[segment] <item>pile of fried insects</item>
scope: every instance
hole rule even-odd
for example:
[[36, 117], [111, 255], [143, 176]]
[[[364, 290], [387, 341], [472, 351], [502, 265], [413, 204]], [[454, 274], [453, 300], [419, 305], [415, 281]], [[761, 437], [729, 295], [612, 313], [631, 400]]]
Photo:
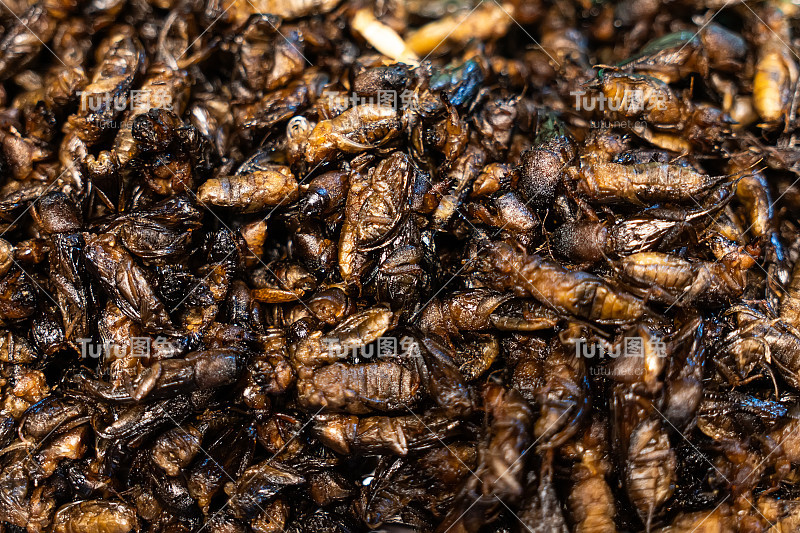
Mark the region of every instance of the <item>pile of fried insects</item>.
[[2, 0], [0, 44], [0, 533], [254, 532], [259, 533], [614, 533], [787, 533], [800, 531], [800, 122], [799, 6], [786, 0], [685, 0], [151, 0]]

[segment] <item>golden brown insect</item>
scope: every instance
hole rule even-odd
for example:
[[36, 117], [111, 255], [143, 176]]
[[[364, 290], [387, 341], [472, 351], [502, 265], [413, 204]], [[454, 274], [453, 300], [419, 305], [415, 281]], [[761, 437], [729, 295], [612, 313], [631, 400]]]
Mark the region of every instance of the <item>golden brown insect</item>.
[[765, 527], [782, 532], [796, 530], [800, 525], [800, 515], [797, 506], [794, 502], [786, 502], [767, 496], [760, 496], [756, 504], [757, 509], [753, 511], [756, 519], [760, 518]]
[[789, 283], [781, 300], [779, 314], [780, 318], [785, 324], [794, 328], [800, 330], [800, 263], [797, 263], [791, 273]]
[[286, 356], [286, 341], [282, 331], [269, 330], [259, 344], [263, 353], [250, 358], [244, 372], [244, 383], [242, 393], [243, 401], [253, 409], [265, 409], [269, 403], [269, 395], [282, 394], [293, 384], [296, 377], [295, 372]]
[[467, 291], [454, 293], [445, 298], [432, 300], [421, 314], [420, 321], [420, 327], [427, 333], [436, 334], [445, 339], [450, 335], [458, 335], [461, 330], [481, 330], [488, 329], [492, 323], [492, 314], [501, 304], [509, 299], [508, 295], [497, 294], [485, 289], [476, 289]]
[[750, 223], [749, 231], [756, 237], [769, 239], [769, 234], [774, 231], [773, 208], [774, 203], [770, 193], [768, 184], [762, 172], [751, 172], [744, 175], [737, 181], [736, 196], [743, 205], [748, 215]]
[[164, 433], [156, 440], [151, 451], [154, 463], [171, 476], [178, 476], [183, 468], [187, 467], [200, 450], [202, 435], [198, 429], [192, 426], [175, 428]]
[[614, 521], [616, 507], [611, 490], [605, 476], [609, 473], [611, 467], [607, 458], [607, 430], [602, 422], [595, 422], [585, 432], [582, 437], [566, 448], [567, 453], [576, 456], [577, 462], [572, 468], [571, 479], [573, 483], [567, 502], [571, 516], [575, 523], [575, 531], [581, 533], [616, 533], [617, 529]]
[[[800, 339], [795, 328], [778, 319], [771, 319], [757, 310], [744, 306], [738, 306], [729, 312], [736, 315], [737, 327], [722, 343], [735, 357], [737, 374], [726, 373], [735, 380], [745, 378], [753, 368], [766, 362], [772, 363], [784, 379], [794, 387], [800, 387]], [[787, 316], [791, 316], [787, 310]]]
[[132, 26], [117, 26], [101, 44], [97, 51], [98, 62], [91, 76], [89, 84], [84, 87], [81, 93], [78, 112], [69, 117], [65, 126], [65, 133], [59, 149], [59, 159], [64, 169], [59, 179], [69, 185], [62, 191], [68, 194], [76, 194], [86, 186], [81, 163], [88, 155], [88, 147], [96, 143], [102, 134], [115, 126], [115, 120], [127, 103], [129, 96], [128, 92], [145, 64], [145, 52]]
[[469, 197], [474, 198], [489, 195], [498, 191], [505, 185], [511, 181], [509, 176], [511, 169], [509, 165], [498, 163], [492, 163], [483, 168], [481, 172], [472, 184], [472, 189]]
[[360, 284], [359, 280], [361, 272], [366, 266], [366, 253], [357, 246], [359, 217], [362, 206], [361, 200], [363, 195], [369, 194], [368, 187], [370, 182], [368, 169], [361, 167], [351, 171], [349, 179], [350, 187], [347, 196], [344, 213], [344, 219], [340, 233], [338, 247], [338, 262], [340, 275], [345, 282]]
[[791, 42], [791, 34], [789, 25], [780, 10], [770, 6], [764, 9], [767, 20], [766, 25], [769, 30], [758, 47], [758, 53], [753, 81], [753, 105], [760, 118], [767, 123], [775, 123], [788, 117], [788, 108], [798, 81], [798, 67], [793, 53], [784, 43]]
[[[684, 96], [679, 96], [665, 83], [658, 79], [642, 75], [616, 72], [608, 73], [603, 72], [596, 84], [603, 97], [601, 115], [613, 117], [642, 138], [659, 147], [681, 153], [688, 153], [694, 145], [715, 148], [728, 136], [731, 130], [732, 120], [719, 109], [707, 104], [695, 103]], [[590, 111], [598, 104], [590, 99], [587, 103]], [[582, 107], [585, 100], [579, 100]]]
[[58, 510], [53, 520], [53, 532], [58, 533], [88, 533], [94, 531], [102, 531], [110, 533], [126, 533], [137, 531], [139, 526], [135, 510], [131, 507], [124, 503], [116, 501], [91, 500], [67, 504]]
[[640, 423], [631, 433], [629, 443], [626, 477], [626, 483], [628, 494], [646, 525], [649, 529], [655, 512], [671, 495], [674, 489], [676, 462], [676, 457], [670, 446], [668, 435], [660, 420], [649, 419]]
[[10, 125], [6, 131], [0, 130], [0, 144], [13, 178], [20, 180], [27, 180], [38, 175], [46, 161], [52, 158], [52, 153], [46, 144], [34, 137], [28, 138], [23, 137], [17, 128]]
[[137, 101], [132, 102], [131, 109], [125, 113], [122, 120], [123, 126], [116, 135], [113, 148], [110, 152], [101, 152], [96, 159], [92, 155], [86, 160], [90, 171], [99, 174], [116, 171], [122, 168], [130, 161], [138, 155], [138, 146], [133, 136], [133, 125], [136, 118], [157, 107], [166, 107], [174, 110], [178, 114], [182, 114], [188, 100], [189, 86], [188, 74], [184, 71], [171, 68], [164, 64], [151, 65], [138, 91], [145, 96]]
[[[629, 499], [636, 509], [645, 526], [649, 531], [656, 513], [672, 494], [675, 485], [677, 460], [659, 407], [663, 408], [664, 385], [662, 376], [668, 355], [666, 343], [660, 341], [659, 335], [648, 327], [640, 325], [633, 330], [624, 334], [625, 344], [609, 365], [610, 375], [617, 384], [613, 388], [611, 406], [612, 434], [617, 453], [624, 458], [624, 483]], [[636, 353], [630, 353], [628, 340], [635, 337], [640, 340], [642, 349]]]
[[658, 163], [650, 163], [627, 165], [612, 163], [596, 163], [567, 168], [567, 174], [576, 184], [578, 190], [588, 196], [590, 200], [602, 203], [613, 203], [626, 202], [640, 205], [658, 202], [686, 202], [697, 201], [715, 185], [729, 178], [725, 176], [707, 176], [687, 167]]
[[69, 19], [66, 23], [60, 24], [53, 39], [54, 52], [63, 60], [64, 64], [58, 63], [46, 72], [42, 85], [17, 96], [13, 103], [14, 108], [22, 110], [26, 130], [29, 135], [50, 143], [56, 134], [55, 119], [63, 115], [65, 109], [78, 92], [89, 82], [83, 69], [92, 42], [86, 38], [87, 27], [81, 19]]
[[486, 40], [503, 35], [512, 22], [510, 18], [499, 4], [492, 5], [487, 4], [480, 6], [476, 9], [462, 13], [443, 17], [439, 20], [430, 23], [411, 33], [406, 40], [407, 46], [414, 52], [422, 56], [428, 55], [447, 42], [464, 43], [473, 38], [477, 37], [482, 40]]
[[255, 0], [251, 3], [240, 4], [234, 0], [223, 0], [217, 7], [219, 12], [216, 16], [226, 16], [226, 20], [237, 25], [244, 23], [253, 15], [268, 13], [280, 17], [288, 19], [303, 17], [317, 13], [325, 13], [332, 10], [339, 4], [340, 0]]
[[291, 79], [301, 74], [306, 61], [303, 52], [305, 44], [298, 33], [290, 30], [286, 33], [280, 29], [281, 21], [274, 12], [264, 12], [269, 14], [259, 14], [251, 16], [246, 26], [241, 32], [237, 66], [247, 86], [254, 91], [275, 89], [284, 85]]
[[738, 530], [738, 520], [732, 513], [731, 506], [723, 502], [718, 507], [700, 511], [682, 514], [675, 518], [671, 524], [654, 530], [655, 533], [733, 533]]
[[585, 0], [546, 2], [519, 0], [201, 0], [0, 0], [0, 156], [0, 531], [293, 533], [395, 531], [442, 533], [793, 532], [798, 529], [800, 354], [800, 154], [798, 65], [792, 53], [800, 11], [791, 1]]
[[[234, 107], [234, 117], [236, 126], [242, 129], [246, 135], [253, 136], [269, 129], [292, 118], [295, 114], [319, 99], [324, 87], [329, 81], [324, 73], [315, 71], [305, 73], [301, 79], [290, 83], [285, 87], [269, 92], [260, 100], [252, 104]], [[195, 107], [193, 111], [196, 115], [198, 122], [201, 120], [209, 126], [209, 137], [215, 137], [219, 138], [218, 148], [223, 148], [221, 141], [226, 140], [221, 131], [212, 132], [210, 127], [215, 122], [222, 126], [214, 111], [226, 111], [220, 108], [224, 103], [209, 99], [204, 107]], [[224, 154], [224, 149], [219, 151]]]
[[36, 466], [32, 469], [31, 474], [34, 480], [44, 480], [51, 476], [62, 461], [80, 459], [87, 452], [87, 441], [90, 431], [87, 425], [83, 424], [60, 433], [39, 450], [33, 457]]
[[[534, 426], [534, 433], [542, 449], [556, 449], [574, 436], [589, 413], [590, 403], [589, 387], [585, 363], [571, 338], [566, 342], [556, 339], [551, 342], [549, 352], [541, 365], [541, 376], [542, 382], [540, 388], [526, 391], [528, 396], [534, 396], [539, 407], [540, 415]], [[577, 332], [567, 329], [561, 336], [566, 338]], [[528, 360], [527, 365], [529, 370], [533, 361]], [[529, 375], [526, 384], [531, 384]]]
[[355, 13], [351, 22], [353, 29], [360, 34], [381, 53], [395, 61], [413, 65], [418, 63], [418, 57], [392, 28], [380, 22], [373, 14], [370, 8], [362, 8]]
[[408, 208], [407, 191], [411, 184], [414, 176], [414, 169], [408, 156], [401, 152], [394, 152], [369, 171], [367, 184], [353, 201], [361, 206], [352, 221], [348, 219], [348, 223], [353, 223], [355, 232], [355, 242], [360, 250], [366, 251], [381, 245], [386, 239], [399, 225]]
[[779, 40], [771, 40], [760, 48], [756, 73], [753, 81], [754, 91], [753, 96], [754, 106], [760, 117], [767, 122], [778, 122], [785, 116], [790, 92], [798, 80], [798, 70], [794, 59], [791, 54], [782, 44]]
[[112, 384], [91, 381], [87, 378], [81, 379], [87, 391], [105, 400], [127, 403], [138, 402], [146, 398], [158, 398], [172, 395], [177, 390], [192, 390], [214, 388], [230, 384], [236, 381], [242, 372], [242, 354], [229, 349], [213, 349], [193, 352], [180, 359], [168, 359], [156, 362], [146, 368], [131, 385], [131, 390], [120, 390]]
[[674, 125], [681, 124], [684, 118], [684, 111], [681, 100], [667, 84], [657, 79], [642, 75], [616, 72], [602, 72], [600, 77], [596, 82], [599, 89], [608, 100], [610, 107], [617, 107], [616, 114], [621, 117], [632, 118], [641, 118], [649, 123], [663, 125]]
[[292, 204], [299, 196], [298, 183], [289, 168], [276, 165], [273, 169], [211, 179], [202, 184], [198, 190], [198, 198], [200, 202], [222, 207], [230, 207], [238, 211], [246, 213], [261, 211], [269, 207]]
[[480, 443], [479, 464], [473, 475], [467, 478], [460, 489], [454, 505], [439, 527], [439, 531], [456, 528], [461, 531], [477, 531], [481, 520], [485, 513], [494, 511], [503, 501], [515, 504], [521, 499], [523, 492], [521, 458], [532, 442], [531, 434], [532, 412], [525, 399], [514, 389], [507, 390], [499, 384], [489, 383], [484, 387], [483, 396], [487, 403], [487, 435], [485, 441]]
[[575, 222], [570, 221], [558, 227], [551, 236], [550, 244], [555, 254], [562, 256], [576, 263], [595, 263], [608, 257], [623, 256], [664, 247], [677, 240], [686, 233], [702, 227], [705, 220], [724, 207], [734, 197], [731, 188], [727, 183], [722, 183], [719, 196], [712, 191], [703, 201], [701, 206], [693, 208], [650, 208], [638, 215], [614, 220], [602, 221], [583, 220]]
[[517, 296], [533, 298], [558, 312], [572, 315], [603, 323], [623, 323], [637, 320], [650, 314], [643, 301], [628, 293], [616, 289], [601, 279], [585, 272], [570, 272], [559, 265], [535, 255], [525, 254], [504, 243], [490, 243], [478, 259], [482, 266], [477, 267], [475, 275], [488, 286], [497, 290], [512, 290]]
[[390, 328], [395, 321], [394, 313], [389, 308], [378, 306], [354, 314], [348, 317], [340, 323], [328, 334], [322, 340], [332, 351], [343, 350], [347, 347], [354, 348], [368, 344], [378, 339]]
[[312, 165], [317, 165], [335, 155], [338, 151], [355, 154], [369, 150], [384, 145], [399, 134], [400, 125], [397, 111], [391, 107], [374, 104], [364, 104], [349, 109], [333, 119], [320, 121], [310, 132], [305, 141], [305, 161]]
[[335, 325], [340, 323], [344, 317], [348, 315], [352, 310], [352, 301], [341, 287], [332, 286], [334, 287], [322, 287], [320, 291], [316, 293], [306, 302], [311, 312], [317, 319], [326, 324]]
[[654, 252], [644, 252], [628, 256], [620, 260], [618, 268], [624, 278], [640, 286], [637, 292], [646, 293], [655, 300], [671, 305], [688, 306], [698, 303], [705, 305], [717, 305], [740, 296], [745, 286], [745, 272], [756, 263], [753, 258], [747, 254], [719, 262], [689, 261], [676, 256]]
[[0, 360], [7, 363], [24, 364], [29, 364], [35, 361], [37, 355], [29, 343], [22, 337], [16, 335], [11, 332], [7, 332], [0, 337]]
[[298, 404], [305, 410], [345, 411], [355, 414], [365, 414], [375, 411], [396, 411], [406, 409], [415, 404], [419, 398], [420, 386], [420, 377], [417, 372], [390, 361], [359, 364], [334, 363], [315, 370], [311, 378], [297, 380]]
[[404, 456], [411, 451], [423, 449], [453, 434], [461, 422], [448, 420], [435, 414], [419, 416], [415, 414], [395, 417], [383, 416], [359, 417], [351, 415], [317, 415], [312, 431], [325, 445], [341, 454], [349, 454], [357, 450], [363, 453], [389, 453]]
[[381, 306], [377, 306], [351, 315], [337, 325], [333, 330], [326, 334], [319, 331], [314, 332], [290, 346], [291, 361], [300, 374], [301, 379], [310, 377], [310, 372], [322, 365], [345, 359], [349, 356], [351, 351], [374, 342], [390, 328], [394, 320], [394, 316], [391, 310]]
[[485, 403], [491, 416], [489, 441], [477, 473], [486, 491], [492, 491], [502, 498], [517, 499], [522, 495], [521, 479], [523, 468], [520, 459], [531, 443], [531, 425], [533, 417], [527, 401], [514, 389], [506, 390], [502, 387], [489, 385], [484, 392]]
[[461, 156], [455, 160], [447, 179], [453, 183], [450, 191], [442, 197], [433, 215], [432, 229], [437, 231], [443, 227], [455, 213], [466, 196], [469, 186], [477, 177], [484, 165], [486, 157], [485, 151], [473, 145], [468, 145]]

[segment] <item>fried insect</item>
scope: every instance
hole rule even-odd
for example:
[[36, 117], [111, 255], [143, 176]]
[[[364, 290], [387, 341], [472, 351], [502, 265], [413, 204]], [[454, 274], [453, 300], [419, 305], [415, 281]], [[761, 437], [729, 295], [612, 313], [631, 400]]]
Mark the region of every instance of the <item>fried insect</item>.
[[[663, 372], [669, 352], [667, 347], [656, 332], [644, 326], [640, 325], [624, 334], [626, 350], [615, 349], [615, 359], [610, 361], [607, 375], [615, 382], [611, 394], [611, 434], [616, 453], [624, 459], [624, 485], [630, 501], [636, 509], [645, 527], [649, 530], [656, 514], [673, 492], [676, 475], [676, 457], [671, 445], [662, 414], [664, 395]], [[638, 339], [642, 346], [642, 350], [631, 352], [629, 348], [629, 339]]]
[[114, 533], [126, 533], [138, 530], [139, 526], [135, 510], [123, 502], [95, 500], [96, 501], [86, 501], [69, 504], [62, 507], [57, 511], [53, 521], [53, 531], [60, 533], [80, 533], [92, 531], [106, 531]]
[[693, 73], [707, 76], [709, 69], [729, 71], [741, 68], [744, 57], [747, 52], [747, 44], [742, 37], [723, 26], [712, 22], [706, 26], [706, 31], [698, 33], [691, 31], [683, 31], [671, 33], [650, 41], [634, 56], [619, 64], [621, 68], [657, 78], [666, 83], [675, 82]]
[[575, 157], [576, 153], [574, 142], [564, 130], [563, 126], [554, 116], [548, 116], [542, 123], [536, 139], [536, 146], [523, 154], [519, 171], [520, 175], [519, 186], [524, 197], [535, 207], [541, 208], [551, 205], [555, 198], [565, 170]]
[[17, 20], [13, 26], [5, 33], [0, 41], [0, 50], [3, 50], [3, 58], [0, 62], [0, 79], [4, 80], [11, 76], [19, 69], [32, 60], [42, 47], [44, 43], [52, 37], [56, 30], [57, 22], [45, 5], [38, 4], [30, 6]]
[[634, 133], [655, 146], [676, 152], [683, 153], [690, 151], [693, 144], [711, 148], [718, 148], [725, 138], [730, 134], [733, 121], [719, 109], [707, 104], [697, 104], [675, 92], [663, 81], [645, 75], [613, 72], [609, 73], [601, 71], [595, 83], [600, 93], [607, 99], [609, 109], [613, 109], [610, 114], [614, 119], [636, 121], [627, 125]]
[[659, 202], [668, 202], [685, 203], [700, 197], [715, 185], [728, 178], [727, 176], [708, 176], [682, 166], [654, 163], [627, 165], [612, 163], [595, 163], [588, 165], [567, 168], [567, 173], [575, 183], [579, 192], [586, 194], [590, 201], [605, 203], [627, 202], [636, 205], [644, 205]]
[[384, 416], [358, 417], [350, 415], [317, 415], [312, 432], [327, 446], [341, 454], [348, 455], [355, 451], [366, 454], [379, 453], [392, 453], [403, 457], [411, 451], [424, 449], [455, 433], [459, 425], [459, 421], [450, 421], [434, 413], [420, 417], [415, 414], [395, 417]]
[[625, 256], [641, 252], [656, 251], [678, 241], [685, 232], [697, 233], [706, 219], [724, 207], [734, 197], [728, 184], [722, 184], [719, 196], [712, 191], [700, 207], [684, 209], [672, 208], [649, 208], [637, 215], [616, 220], [612, 219], [604, 222], [587, 220], [569, 221], [556, 228], [551, 237], [551, 245], [555, 253], [577, 263], [595, 263], [609, 257]]
[[653, 252], [642, 252], [625, 257], [619, 263], [618, 269], [624, 278], [640, 286], [639, 294], [646, 294], [654, 300], [671, 305], [692, 305], [696, 303], [713, 306], [730, 301], [740, 296], [744, 290], [746, 270], [755, 264], [753, 258], [749, 255], [711, 263], [699, 261], [691, 262], [675, 256]]
[[[566, 343], [554, 339], [547, 357], [541, 364], [541, 387], [537, 390], [528, 390], [526, 395], [535, 399], [541, 413], [534, 426], [534, 433], [542, 449], [556, 448], [562, 445], [578, 431], [585, 417], [589, 414], [590, 402], [588, 377], [585, 366], [570, 342]], [[530, 380], [526, 379], [526, 385], [531, 385]], [[522, 371], [528, 370], [523, 367]]]
[[304, 0], [300, 1], [290, 0], [257, 0], [253, 4], [239, 5], [234, 2], [225, 1], [213, 6], [220, 11], [220, 17], [226, 14], [227, 21], [240, 23], [245, 21], [254, 14], [270, 13], [283, 18], [289, 19], [303, 17], [315, 13], [325, 13], [335, 8], [340, 0]]
[[309, 165], [318, 165], [340, 151], [345, 153], [356, 154], [384, 145], [399, 134], [400, 124], [397, 111], [391, 107], [372, 104], [366, 104], [349, 109], [333, 119], [321, 121], [310, 131], [306, 139], [305, 160]]
[[145, 398], [159, 398], [172, 395], [177, 391], [186, 391], [219, 387], [235, 382], [242, 370], [242, 354], [229, 350], [220, 349], [189, 353], [185, 358], [159, 361], [146, 368], [130, 386], [130, 390], [118, 390], [113, 386], [84, 380], [87, 390], [105, 400], [121, 402], [138, 402]]
[[103, 287], [123, 312], [132, 319], [138, 322], [146, 329], [154, 331], [172, 331], [172, 321], [147, 279], [144, 270], [136, 264], [133, 258], [120, 244], [113, 234], [91, 235], [85, 244], [85, 252], [88, 266]]
[[223, 207], [230, 207], [243, 213], [258, 212], [270, 207], [276, 207], [293, 203], [298, 197], [298, 183], [288, 167], [280, 167], [251, 173], [211, 179], [202, 184], [198, 191], [197, 196], [200, 202]]
[[[101, 132], [112, 124], [119, 112], [114, 101], [119, 98], [127, 101], [126, 91], [130, 88], [145, 63], [145, 53], [134, 29], [129, 26], [119, 26], [101, 45], [97, 56], [103, 59], [94, 70], [90, 82], [81, 93], [80, 110], [78, 114], [70, 116], [68, 120], [70, 134], [91, 145], [97, 140]], [[62, 151], [66, 146], [62, 145]]]
[[[383, 458], [375, 469], [375, 474], [368, 485], [363, 487], [359, 498], [356, 503], [359, 515], [368, 526], [374, 528], [392, 524], [413, 524], [419, 527], [429, 527], [431, 516], [438, 518], [448, 511], [460, 483], [470, 476], [477, 460], [477, 451], [474, 443], [456, 442], [424, 452], [417, 460]], [[438, 489], [427, 495], [425, 487], [434, 487]]]
[[315, 411], [322, 409], [332, 411], [344, 411], [356, 414], [366, 414], [376, 411], [396, 411], [409, 408], [417, 402], [420, 386], [420, 378], [417, 372], [390, 361], [377, 361], [379, 362], [358, 364], [334, 363], [316, 370], [309, 379], [297, 379], [298, 403], [303, 409]]
[[479, 6], [462, 16], [451, 15], [430, 23], [420, 28], [407, 37], [406, 42], [409, 48], [419, 55], [430, 54], [445, 41], [463, 43], [477, 36], [483, 41], [504, 34], [510, 23], [504, 10], [500, 5]]
[[787, 116], [787, 109], [798, 80], [798, 68], [794, 57], [782, 44], [787, 39], [791, 40], [791, 31], [779, 9], [767, 7], [766, 12], [769, 33], [758, 46], [755, 73], [753, 79], [753, 105], [760, 118], [768, 123], [775, 123]]
[[291, 468], [277, 464], [273, 465], [266, 462], [254, 465], [246, 470], [233, 486], [226, 486], [226, 489], [231, 496], [231, 506], [236, 516], [243, 517], [253, 517], [264, 504], [286, 487], [297, 485], [305, 482], [304, 478]]
[[483, 264], [475, 269], [477, 277], [495, 290], [513, 290], [516, 295], [523, 297], [531, 297], [561, 313], [566, 313], [603, 323], [621, 323], [633, 321], [645, 317], [649, 312], [643, 301], [627, 293], [616, 290], [600, 278], [584, 272], [570, 272], [559, 265], [534, 255], [521, 253], [505, 243], [491, 243], [484, 253], [489, 256], [478, 259]]
[[568, 449], [568, 453], [574, 453], [580, 459], [573, 467], [571, 475], [573, 485], [567, 501], [571, 515], [576, 524], [576, 531], [582, 533], [613, 533], [617, 531], [614, 519], [617, 509], [606, 476], [609, 472], [608, 456], [604, 441], [607, 431], [603, 424], [595, 422], [574, 445], [574, 449]]
[[487, 433], [486, 440], [480, 444], [478, 467], [472, 476], [468, 477], [460, 489], [454, 507], [439, 526], [438, 531], [444, 531], [455, 526], [464, 531], [478, 531], [484, 513], [492, 512], [505, 500], [516, 504], [522, 496], [522, 455], [531, 443], [531, 426], [533, 418], [530, 408], [525, 399], [514, 389], [506, 390], [501, 386], [489, 383], [483, 391], [484, 399], [491, 401], [487, 405]]

